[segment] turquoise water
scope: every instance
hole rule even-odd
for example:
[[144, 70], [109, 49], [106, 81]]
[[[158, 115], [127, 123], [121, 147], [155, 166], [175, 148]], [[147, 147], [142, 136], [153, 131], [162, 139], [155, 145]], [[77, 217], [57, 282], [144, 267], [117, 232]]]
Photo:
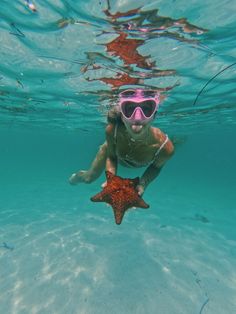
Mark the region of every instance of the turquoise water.
[[[235, 13], [236, 5], [231, 1], [116, 1], [79, 1], [39, 0], [34, 2], [37, 12], [31, 11], [24, 1], [2, 1], [0, 7], [0, 175], [0, 313], [86, 313], [215, 314], [230, 314], [236, 312], [236, 233], [235, 229], [236, 213], [236, 169], [235, 165], [236, 103], [235, 75], [236, 71]], [[103, 203], [92, 203], [89, 198], [98, 192], [104, 180], [104, 175], [92, 184], [68, 185], [68, 178], [75, 170], [88, 168], [99, 146], [103, 143], [107, 109], [116, 102], [118, 91], [139, 85], [159, 89], [165, 97], [154, 124], [176, 141], [176, 152], [157, 179], [145, 192], [144, 198], [150, 205], [149, 210], [139, 209], [127, 211], [121, 226], [115, 225], [112, 210]], [[109, 44], [121, 34], [128, 35], [128, 39], [141, 40], [138, 48], [139, 62], [127, 60], [122, 51], [111, 51]], [[126, 177], [141, 176], [143, 169], [119, 168], [119, 175]], [[173, 23], [183, 17], [198, 31], [190, 32]], [[139, 7], [140, 11], [124, 16], [125, 12]], [[123, 16], [114, 18], [116, 12], [123, 12]], [[209, 80], [218, 75], [203, 89]], [[106, 14], [108, 8], [113, 17]], [[130, 80], [122, 82], [124, 76]]]

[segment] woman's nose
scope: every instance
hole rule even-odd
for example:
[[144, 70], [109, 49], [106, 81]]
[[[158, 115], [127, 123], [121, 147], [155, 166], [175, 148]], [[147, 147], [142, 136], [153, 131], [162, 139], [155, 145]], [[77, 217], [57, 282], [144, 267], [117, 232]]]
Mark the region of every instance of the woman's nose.
[[140, 108], [138, 108], [140, 107], [136, 108], [134, 115], [134, 119], [137, 120], [142, 120], [143, 118], [142, 112]]

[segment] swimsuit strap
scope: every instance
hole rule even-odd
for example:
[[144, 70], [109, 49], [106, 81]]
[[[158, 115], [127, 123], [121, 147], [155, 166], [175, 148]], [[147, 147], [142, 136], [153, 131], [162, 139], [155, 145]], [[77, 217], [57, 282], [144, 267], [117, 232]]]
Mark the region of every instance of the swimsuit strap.
[[162, 144], [157, 150], [154, 156], [154, 160], [156, 158], [164, 146], [165, 146], [169, 139], [167, 134], [166, 133], [166, 138], [164, 142]]

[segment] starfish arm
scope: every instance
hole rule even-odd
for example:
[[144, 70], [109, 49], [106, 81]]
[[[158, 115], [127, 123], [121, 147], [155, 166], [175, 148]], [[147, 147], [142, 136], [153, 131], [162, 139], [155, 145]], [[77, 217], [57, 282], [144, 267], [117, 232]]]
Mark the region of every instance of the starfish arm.
[[141, 198], [137, 199], [137, 200], [134, 205], [136, 207], [145, 208], [149, 208], [149, 205]]
[[124, 216], [125, 211], [118, 211], [113, 208], [114, 215], [116, 224], [119, 224], [117, 225], [121, 224], [122, 221]]
[[90, 198], [91, 201], [96, 202], [104, 202], [104, 195], [103, 191], [99, 193]]

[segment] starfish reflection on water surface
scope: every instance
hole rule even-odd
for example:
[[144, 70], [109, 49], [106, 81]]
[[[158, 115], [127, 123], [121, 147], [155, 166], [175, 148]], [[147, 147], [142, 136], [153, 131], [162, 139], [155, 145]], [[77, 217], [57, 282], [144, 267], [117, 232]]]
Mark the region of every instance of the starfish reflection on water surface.
[[106, 171], [107, 184], [102, 191], [91, 198], [92, 201], [97, 202], [105, 202], [111, 205], [113, 209], [114, 213], [115, 219], [116, 224], [121, 224], [125, 211], [132, 207], [136, 207], [147, 208], [150, 206], [141, 198], [136, 190], [136, 187], [139, 183], [139, 178], [131, 179], [127, 179], [129, 178], [124, 179], [120, 177], [115, 175], [108, 171]]

